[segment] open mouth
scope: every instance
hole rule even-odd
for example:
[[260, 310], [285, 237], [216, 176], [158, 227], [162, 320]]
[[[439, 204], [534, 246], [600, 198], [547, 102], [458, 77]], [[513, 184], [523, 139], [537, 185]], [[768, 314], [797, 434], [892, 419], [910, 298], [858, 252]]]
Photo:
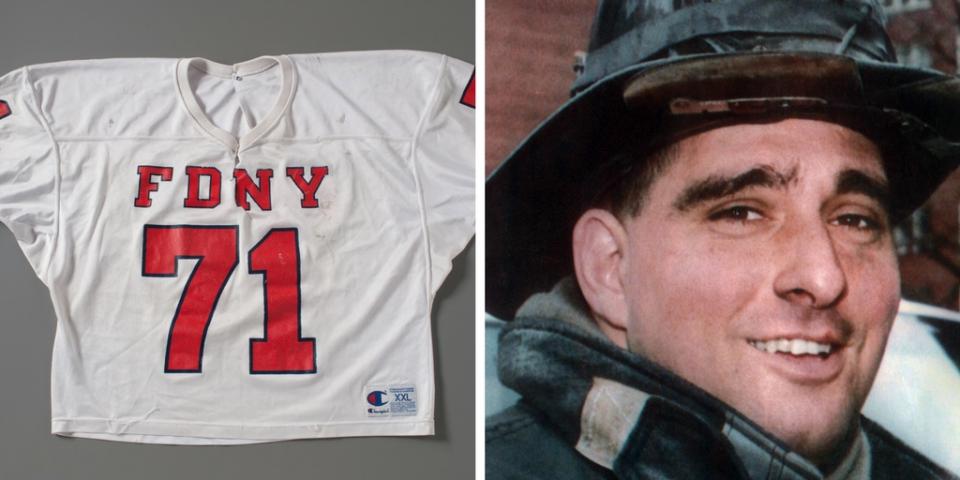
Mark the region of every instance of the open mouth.
[[747, 339], [747, 343], [761, 355], [756, 359], [761, 367], [770, 369], [793, 384], [810, 386], [821, 385], [833, 381], [843, 372], [848, 359], [843, 353], [847, 347], [842, 341], [836, 342], [827, 334], [814, 340], [790, 336], [761, 339]]
[[765, 341], [759, 340], [748, 340], [749, 344], [760, 351], [773, 354], [779, 353], [797, 356], [818, 356], [824, 358], [830, 355], [834, 348], [832, 344], [800, 339], [776, 338]]

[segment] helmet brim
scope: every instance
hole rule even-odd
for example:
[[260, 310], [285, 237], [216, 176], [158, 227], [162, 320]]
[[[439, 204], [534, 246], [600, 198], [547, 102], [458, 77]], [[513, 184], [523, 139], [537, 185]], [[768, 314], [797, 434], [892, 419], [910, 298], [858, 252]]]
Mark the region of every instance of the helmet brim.
[[[651, 138], [660, 137], [665, 125], [664, 109], [669, 101], [683, 96], [700, 100], [795, 97], [824, 97], [826, 103], [818, 108], [788, 108], [745, 115], [734, 112], [706, 113], [688, 124], [702, 127], [745, 122], [761, 118], [814, 116], [845, 124], [872, 125], [893, 131], [908, 153], [885, 159], [891, 188], [891, 216], [896, 222], [921, 205], [960, 161], [960, 78], [934, 71], [822, 53], [782, 52], [695, 55], [638, 64], [602, 78], [564, 104], [539, 125], [490, 176], [486, 183], [486, 284], [487, 312], [510, 319], [521, 303], [533, 293], [550, 289], [557, 280], [572, 273], [571, 240], [572, 227], [590, 195], [590, 179], [618, 150], [626, 139], [649, 133]], [[786, 71], [778, 82], [769, 68], [769, 62], [815, 69], [807, 75]], [[628, 87], [640, 88], [625, 97]], [[741, 62], [731, 69], [729, 62]]]

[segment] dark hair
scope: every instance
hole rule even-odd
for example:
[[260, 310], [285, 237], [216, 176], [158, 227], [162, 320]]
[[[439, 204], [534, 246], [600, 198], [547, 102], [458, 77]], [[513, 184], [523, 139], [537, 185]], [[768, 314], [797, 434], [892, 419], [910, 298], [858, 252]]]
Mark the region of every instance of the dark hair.
[[634, 142], [612, 156], [597, 183], [598, 187], [592, 201], [588, 202], [587, 208], [600, 208], [608, 210], [619, 217], [624, 218], [636, 216], [642, 211], [649, 188], [659, 176], [677, 157], [679, 153], [678, 142], [672, 142], [652, 148]]
[[[720, 122], [707, 122], [697, 127], [682, 128], [671, 133], [669, 129], [653, 135], [637, 135], [620, 147], [598, 171], [591, 189], [592, 195], [585, 204], [585, 208], [603, 208], [623, 219], [641, 214], [650, 186], [680, 154], [679, 143], [689, 136], [721, 126], [739, 123], [748, 123], [747, 119], [730, 118]], [[891, 182], [893, 190], [889, 193], [894, 197], [904, 197], [917, 196], [916, 192], [895, 191], [898, 185], [920, 185], [925, 178], [938, 179], [937, 173], [928, 172], [932, 165], [925, 160], [930, 155], [916, 148], [913, 143], [905, 141], [899, 132], [889, 125], [890, 120], [867, 114], [873, 112], [839, 112], [829, 111], [807, 115], [795, 115], [791, 118], [810, 118], [843, 125], [859, 133], [874, 143], [880, 151], [884, 169], [888, 178], [912, 178], [907, 182]], [[888, 205], [891, 218], [895, 223], [908, 216], [911, 210]], [[749, 119], [757, 123], [776, 122], [790, 116], [767, 116]]]

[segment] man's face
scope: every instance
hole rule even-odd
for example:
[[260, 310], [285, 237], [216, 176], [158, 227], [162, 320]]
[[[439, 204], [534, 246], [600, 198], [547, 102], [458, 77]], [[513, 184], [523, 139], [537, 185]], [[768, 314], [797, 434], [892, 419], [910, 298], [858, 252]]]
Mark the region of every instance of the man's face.
[[844, 127], [820, 121], [792, 119], [770, 124], [726, 126], [691, 137], [678, 144], [678, 154], [651, 186], [640, 214], [624, 222], [625, 248], [620, 269], [627, 312], [626, 329], [628, 347], [665, 366], [723, 400], [814, 461], [822, 462], [851, 431], [878, 369], [899, 300], [899, 275], [885, 207], [886, 180], [877, 147], [863, 136]]

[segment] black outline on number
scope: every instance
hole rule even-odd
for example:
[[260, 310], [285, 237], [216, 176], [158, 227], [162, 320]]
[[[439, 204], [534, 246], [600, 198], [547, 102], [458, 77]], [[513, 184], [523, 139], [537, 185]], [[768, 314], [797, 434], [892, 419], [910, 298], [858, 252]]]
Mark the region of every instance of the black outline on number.
[[[302, 308], [300, 256], [299, 233], [297, 228], [286, 227], [288, 228], [273, 228], [256, 244], [248, 251], [247, 259], [248, 263], [248, 273], [262, 276], [264, 313], [263, 318], [263, 338], [249, 338], [249, 370], [251, 375], [276, 374], [312, 374], [317, 373], [317, 350], [315, 337], [302, 337], [302, 319], [301, 314]], [[257, 342], [267, 342], [269, 329], [267, 327], [268, 318], [267, 279], [266, 270], [254, 270], [252, 264], [252, 253], [276, 231], [292, 231], [294, 235], [296, 260], [297, 315], [297, 342], [308, 341], [312, 344], [313, 353], [312, 358], [313, 365], [311, 370], [260, 371], [254, 371], [253, 358], [253, 345]]]
[[[168, 331], [164, 362], [164, 373], [202, 373], [205, 344], [207, 333], [221, 296], [226, 285], [239, 263], [239, 225], [192, 225], [188, 224], [176, 225], [162, 225], [146, 224], [143, 231], [141, 275], [145, 277], [179, 277], [179, 260], [186, 259], [193, 259], [197, 260], [182, 292]], [[226, 230], [233, 230], [234, 235], [235, 259], [227, 273], [211, 305], [210, 314], [206, 320], [201, 338], [198, 367], [196, 370], [169, 370], [169, 357], [173, 330], [179, 315], [185, 297], [190, 288], [194, 277], [205, 256], [186, 256], [174, 255], [173, 274], [150, 274], [146, 272], [147, 232], [150, 228], [167, 230], [181, 228], [186, 228]]]

